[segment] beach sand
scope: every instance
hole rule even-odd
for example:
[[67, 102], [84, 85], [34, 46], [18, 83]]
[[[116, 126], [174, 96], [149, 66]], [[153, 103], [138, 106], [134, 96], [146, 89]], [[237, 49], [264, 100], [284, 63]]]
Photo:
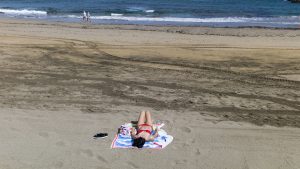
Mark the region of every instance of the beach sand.
[[[169, 169], [296, 169], [300, 167], [300, 30], [251, 28], [170, 27], [125, 25], [90, 25], [9, 19], [0, 20], [0, 101], [0, 169], [46, 169], [50, 168], [77, 169], [162, 168]], [[119, 126], [124, 123], [136, 120], [141, 110], [150, 110], [154, 118], [165, 122], [165, 129], [175, 140], [163, 150], [110, 149], [110, 145]], [[95, 140], [92, 135], [101, 132], [107, 132], [110, 137]]]

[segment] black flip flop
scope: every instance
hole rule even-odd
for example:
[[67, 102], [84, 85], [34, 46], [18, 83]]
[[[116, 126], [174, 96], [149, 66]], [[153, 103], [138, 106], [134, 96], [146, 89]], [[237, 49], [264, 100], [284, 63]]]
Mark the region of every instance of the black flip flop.
[[108, 137], [108, 133], [99, 133], [93, 136], [95, 138], [93, 139], [102, 138]]

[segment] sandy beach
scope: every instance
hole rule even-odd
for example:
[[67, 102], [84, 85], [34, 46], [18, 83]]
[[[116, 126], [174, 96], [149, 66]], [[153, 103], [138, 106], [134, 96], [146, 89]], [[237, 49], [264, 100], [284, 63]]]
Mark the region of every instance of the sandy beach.
[[[0, 108], [0, 169], [46, 169], [50, 168], [79, 169], [161, 168], [171, 169], [300, 169], [300, 29], [234, 28], [180, 27], [129, 25], [96, 25], [8, 19], [0, 18]], [[166, 130], [175, 140], [163, 150], [110, 149], [110, 145], [120, 125], [137, 119], [140, 110], [150, 110], [155, 119], [164, 121]], [[107, 132], [110, 137], [95, 140], [92, 135], [101, 132]]]

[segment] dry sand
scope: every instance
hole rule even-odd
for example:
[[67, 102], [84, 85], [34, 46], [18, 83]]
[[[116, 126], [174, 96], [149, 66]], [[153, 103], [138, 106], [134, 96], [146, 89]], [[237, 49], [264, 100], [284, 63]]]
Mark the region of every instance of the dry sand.
[[[0, 26], [0, 108], [0, 169], [44, 169], [52, 168], [77, 169], [134, 168], [241, 169], [300, 169], [300, 30], [244, 28], [166, 27], [119, 25], [87, 25], [0, 19]], [[165, 130], [176, 138], [169, 146], [162, 150], [139, 150], [109, 149], [114, 135], [121, 124], [136, 119], [140, 110], [151, 110], [155, 119], [163, 120], [166, 124]], [[98, 132], [108, 132], [110, 137], [96, 141], [91, 137]]]

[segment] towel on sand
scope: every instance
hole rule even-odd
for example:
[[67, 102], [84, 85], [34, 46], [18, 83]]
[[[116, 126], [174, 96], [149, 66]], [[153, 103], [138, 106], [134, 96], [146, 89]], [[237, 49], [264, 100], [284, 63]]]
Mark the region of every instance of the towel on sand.
[[[122, 132], [125, 127], [125, 131], [128, 131], [131, 126], [132, 128], [132, 125], [131, 125], [127, 123], [127, 124], [121, 126], [121, 131], [115, 137], [112, 143], [111, 148], [133, 148], [132, 143], [133, 145], [133, 140], [128, 132]], [[146, 142], [143, 147], [144, 148], [160, 149], [164, 148], [173, 141], [173, 137], [172, 136], [167, 134], [163, 129], [160, 129], [158, 133], [160, 135], [152, 142]]]

